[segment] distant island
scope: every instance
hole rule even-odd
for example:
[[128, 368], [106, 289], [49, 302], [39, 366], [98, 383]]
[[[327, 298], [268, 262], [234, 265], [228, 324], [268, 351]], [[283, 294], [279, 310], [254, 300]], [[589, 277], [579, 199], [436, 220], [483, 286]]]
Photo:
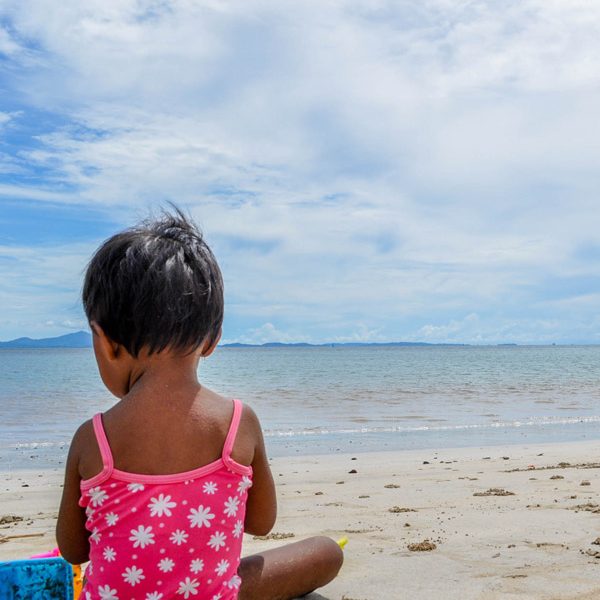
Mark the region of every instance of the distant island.
[[449, 346], [466, 347], [470, 344], [446, 343], [407, 342], [331, 342], [315, 344], [309, 343], [291, 343], [269, 342], [268, 343], [258, 344], [235, 343], [223, 344], [220, 347], [243, 348], [262, 347], [267, 348], [290, 347], [360, 347], [375, 346], [382, 347], [386, 346], [403, 347], [412, 347]]
[[[0, 342], [0, 349], [49, 348], [92, 348], [92, 337], [90, 333], [85, 331], [77, 332], [55, 337], [36, 339], [23, 337], [8, 341]], [[460, 347], [469, 346], [469, 344], [437, 344], [422, 342], [334, 342], [314, 344], [306, 343], [290, 343], [270, 342], [261, 344], [232, 343], [224, 344], [220, 347], [237, 348], [248, 348], [259, 347], [268, 348], [291, 347], [355, 347], [378, 346], [413, 347], [446, 346], [456, 346]]]
[[38, 339], [34, 339], [27, 337], [23, 337], [8, 341], [0, 342], [0, 348], [85, 348], [92, 347], [92, 338], [90, 333], [85, 331], [80, 331], [56, 337]]

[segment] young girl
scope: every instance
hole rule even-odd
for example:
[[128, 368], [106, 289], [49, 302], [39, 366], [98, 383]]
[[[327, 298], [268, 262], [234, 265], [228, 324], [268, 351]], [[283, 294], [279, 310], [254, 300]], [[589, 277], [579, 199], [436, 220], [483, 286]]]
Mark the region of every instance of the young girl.
[[95, 356], [103, 383], [120, 400], [112, 408], [80, 426], [71, 443], [57, 527], [57, 540], [62, 555], [71, 563], [89, 562], [82, 597], [86, 600], [155, 600], [182, 599], [205, 600], [288, 599], [303, 595], [333, 579], [342, 565], [342, 551], [331, 538], [317, 537], [241, 559], [242, 533], [265, 535], [272, 529], [276, 516], [275, 487], [268, 464], [259, 420], [251, 409], [236, 400], [226, 399], [201, 385], [196, 378], [199, 360], [212, 354], [220, 338], [223, 315], [223, 282], [217, 262], [196, 227], [179, 211], [113, 236], [101, 246], [88, 265], [82, 299], [92, 331]]

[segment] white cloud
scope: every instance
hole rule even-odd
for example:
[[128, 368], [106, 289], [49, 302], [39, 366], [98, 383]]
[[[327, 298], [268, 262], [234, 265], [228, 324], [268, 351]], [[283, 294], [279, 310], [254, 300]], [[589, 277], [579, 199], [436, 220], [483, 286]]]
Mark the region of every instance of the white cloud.
[[[461, 319], [453, 319], [447, 322], [438, 324], [426, 324], [408, 338], [415, 341], [426, 341], [431, 343], [468, 344], [486, 344], [511, 343], [527, 344], [538, 343], [550, 343], [564, 340], [564, 324], [555, 319], [505, 317], [499, 316], [494, 319], [483, 319], [474, 312]], [[595, 341], [599, 337], [586, 327], [581, 327], [582, 323], [577, 323], [576, 330], [571, 332], [573, 342], [582, 340]], [[581, 333], [584, 338], [577, 338]]]
[[349, 335], [339, 336], [335, 337], [332, 341], [340, 343], [358, 342], [363, 343], [382, 342], [389, 341], [382, 331], [382, 328], [369, 328], [365, 323], [359, 323], [355, 325], [356, 329]]
[[223, 340], [223, 343], [227, 343], [236, 342], [250, 344], [260, 344], [272, 342], [288, 343], [306, 341], [304, 340], [292, 335], [288, 332], [278, 330], [272, 323], [268, 322], [259, 327], [250, 329], [247, 334], [232, 340]]
[[423, 337], [426, 339], [430, 339], [446, 341], [452, 339], [455, 334], [463, 331], [465, 327], [471, 327], [479, 323], [479, 318], [477, 314], [472, 313], [460, 321], [452, 320], [448, 323], [443, 325], [435, 325], [429, 324], [422, 326], [418, 333], [419, 337]]
[[[41, 134], [36, 145], [20, 151], [18, 169], [43, 169], [51, 174], [37, 188], [2, 184], [0, 194], [53, 202], [92, 203], [121, 213], [124, 222], [144, 212], [144, 206], [171, 199], [191, 207], [224, 264], [231, 314], [254, 322], [247, 339], [300, 335], [292, 321], [312, 324], [304, 335], [313, 341], [324, 330], [331, 339], [418, 335], [439, 339], [457, 334], [482, 335], [488, 321], [501, 330], [500, 305], [522, 315], [518, 300], [528, 305], [544, 299], [537, 290], [548, 278], [597, 276], [600, 268], [575, 252], [582, 243], [596, 240], [600, 221], [596, 195], [600, 162], [600, 123], [596, 117], [600, 93], [600, 6], [580, 0], [373, 2], [362, 5], [342, 0], [279, 4], [262, 0], [209, 2], [63, 1], [39, 0], [25, 4], [14, 0], [0, 8], [22, 50], [7, 53], [24, 74], [13, 78], [14, 93], [27, 105], [56, 112], [69, 120]], [[462, 316], [479, 313], [481, 331]], [[411, 326], [406, 319], [419, 317], [419, 325]]]
[[53, 320], [49, 320], [45, 322], [45, 326], [54, 328], [56, 327], [79, 331], [88, 329], [89, 325], [85, 319], [67, 319], [57, 322]]
[[[64, 329], [81, 329], [85, 328], [80, 299], [83, 272], [93, 249], [91, 245], [79, 244], [56, 246], [20, 247], [0, 245], [0, 305], [3, 309], [0, 324], [3, 339], [8, 339], [26, 334], [35, 337], [49, 336], [64, 333]], [[48, 314], [54, 317], [48, 320]]]
[[22, 49], [16, 40], [13, 37], [9, 31], [4, 27], [0, 27], [0, 54], [10, 57], [14, 55]]

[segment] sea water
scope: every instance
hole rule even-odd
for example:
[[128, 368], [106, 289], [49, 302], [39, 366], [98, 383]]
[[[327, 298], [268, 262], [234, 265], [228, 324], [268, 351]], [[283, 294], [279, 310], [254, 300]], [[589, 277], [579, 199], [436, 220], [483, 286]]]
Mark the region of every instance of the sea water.
[[[448, 447], [600, 439], [600, 346], [492, 347], [463, 346], [455, 347], [334, 346], [330, 347], [221, 348], [199, 365], [200, 382], [226, 396], [237, 397], [252, 405], [262, 421], [268, 450], [271, 456], [338, 452]], [[91, 349], [0, 349], [0, 467], [6, 468], [63, 463], [74, 429], [96, 412], [106, 410], [115, 401], [101, 383]]]

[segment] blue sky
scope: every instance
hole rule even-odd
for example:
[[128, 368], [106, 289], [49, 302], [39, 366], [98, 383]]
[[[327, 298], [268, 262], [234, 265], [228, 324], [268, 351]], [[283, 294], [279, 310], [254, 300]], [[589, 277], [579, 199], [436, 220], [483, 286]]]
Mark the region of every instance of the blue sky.
[[280, 3], [255, 0], [214, 2], [117, 0], [4, 1], [0, 11], [0, 339], [57, 335], [85, 327], [78, 295], [86, 262], [100, 241], [171, 200], [188, 209], [199, 222], [222, 265], [226, 282], [225, 341], [386, 341], [563, 343], [600, 341], [600, 37], [600, 6], [577, 0], [359, 2], [347, 0]]

